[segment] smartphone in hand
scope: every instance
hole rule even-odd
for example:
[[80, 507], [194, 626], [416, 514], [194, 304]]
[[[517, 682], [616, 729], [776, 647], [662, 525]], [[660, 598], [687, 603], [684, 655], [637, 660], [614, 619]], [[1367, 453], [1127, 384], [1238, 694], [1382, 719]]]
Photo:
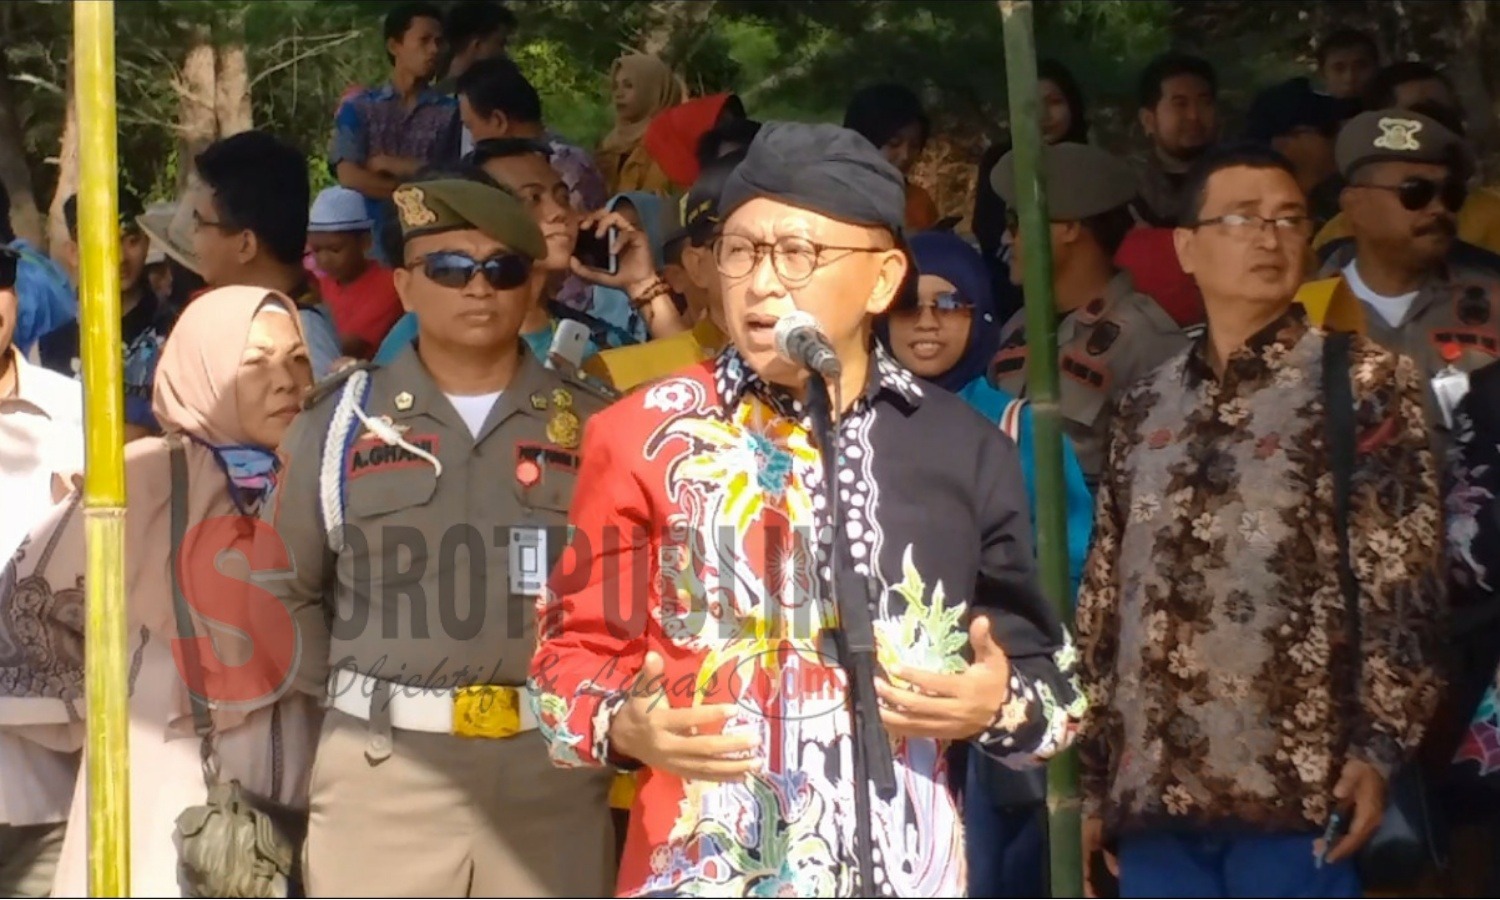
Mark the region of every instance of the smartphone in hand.
[[575, 246], [574, 255], [584, 266], [614, 274], [618, 273], [618, 256], [610, 251], [618, 235], [617, 229], [611, 227], [603, 238], [598, 237], [591, 231], [584, 230], [579, 233]]

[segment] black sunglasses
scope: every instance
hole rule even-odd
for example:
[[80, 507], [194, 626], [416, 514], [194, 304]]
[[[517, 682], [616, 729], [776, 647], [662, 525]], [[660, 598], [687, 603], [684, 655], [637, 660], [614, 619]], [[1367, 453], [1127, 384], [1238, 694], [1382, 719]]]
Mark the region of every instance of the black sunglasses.
[[1451, 212], [1459, 211], [1467, 199], [1467, 186], [1459, 179], [1447, 179], [1443, 181], [1413, 176], [1405, 179], [1397, 185], [1366, 184], [1362, 187], [1389, 191], [1395, 193], [1402, 207], [1410, 211], [1424, 210], [1434, 199], [1439, 199], [1444, 207]]
[[468, 254], [454, 251], [438, 251], [424, 255], [419, 262], [408, 264], [408, 269], [420, 265], [426, 277], [434, 283], [447, 288], [460, 289], [468, 285], [477, 272], [482, 272], [489, 285], [496, 290], [514, 289], [526, 283], [531, 275], [532, 259], [513, 253], [499, 253], [478, 262]]
[[16, 285], [19, 256], [15, 251], [8, 247], [0, 247], [0, 290], [12, 289]]

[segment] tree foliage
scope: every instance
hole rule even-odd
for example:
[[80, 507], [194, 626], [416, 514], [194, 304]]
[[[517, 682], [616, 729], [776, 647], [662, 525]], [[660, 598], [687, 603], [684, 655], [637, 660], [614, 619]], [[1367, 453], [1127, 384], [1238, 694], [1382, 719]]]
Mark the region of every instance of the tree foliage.
[[[511, 53], [539, 86], [550, 126], [583, 144], [595, 142], [609, 127], [609, 63], [628, 50], [647, 49], [671, 61], [696, 93], [736, 89], [756, 117], [837, 121], [851, 92], [875, 80], [899, 80], [921, 90], [955, 160], [973, 154], [1005, 130], [1005, 79], [1000, 15], [991, 0], [511, 0], [522, 26]], [[1255, 88], [1308, 69], [1315, 35], [1339, 23], [1373, 30], [1389, 58], [1451, 59], [1479, 132], [1494, 137], [1489, 102], [1499, 84], [1494, 54], [1500, 23], [1479, 0], [1445, 3], [1377, 0], [1044, 0], [1035, 5], [1038, 55], [1063, 60], [1076, 74], [1088, 99], [1097, 137], [1117, 148], [1133, 136], [1136, 73], [1149, 57], [1172, 46], [1204, 54], [1219, 67], [1231, 132]], [[159, 199], [176, 191], [183, 124], [183, 65], [190, 48], [202, 44], [245, 49], [254, 125], [282, 134], [309, 152], [313, 177], [321, 184], [328, 178], [324, 158], [335, 105], [350, 87], [378, 83], [387, 73], [380, 23], [392, 0], [134, 0], [117, 4], [118, 119], [122, 177], [133, 189]], [[67, 0], [0, 3], [0, 33], [13, 108], [37, 198], [51, 197], [66, 108], [71, 9]]]

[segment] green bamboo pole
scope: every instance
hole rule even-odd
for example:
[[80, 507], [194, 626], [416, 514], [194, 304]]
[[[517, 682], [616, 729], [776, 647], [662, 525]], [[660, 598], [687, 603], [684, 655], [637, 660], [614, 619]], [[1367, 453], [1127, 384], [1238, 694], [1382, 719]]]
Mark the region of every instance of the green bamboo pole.
[[[1032, 407], [1037, 507], [1038, 557], [1043, 588], [1064, 622], [1071, 623], [1073, 616], [1069, 582], [1059, 399], [1058, 353], [1049, 220], [1043, 174], [1039, 166], [1042, 147], [1031, 0], [997, 0], [1003, 23], [1010, 128], [1016, 173], [1018, 216], [1022, 240], [1027, 347], [1027, 393]], [[1082, 897], [1081, 822], [1075, 753], [1069, 751], [1050, 764], [1048, 780], [1048, 814], [1052, 896], [1057, 897]]]

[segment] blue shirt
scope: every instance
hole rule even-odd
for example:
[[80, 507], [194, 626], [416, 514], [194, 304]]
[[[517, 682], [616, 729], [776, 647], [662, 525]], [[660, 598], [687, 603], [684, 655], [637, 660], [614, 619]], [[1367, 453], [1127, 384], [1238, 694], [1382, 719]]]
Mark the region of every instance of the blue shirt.
[[18, 238], [8, 246], [18, 253], [15, 290], [18, 300], [17, 320], [13, 342], [23, 355], [27, 355], [42, 337], [77, 320], [78, 314], [77, 296], [70, 279], [58, 264], [24, 239]]
[[[1076, 599], [1091, 538], [1094, 514], [1094, 499], [1086, 483], [1071, 443], [1064, 434], [1062, 441], [1070, 588], [1072, 597]], [[989, 420], [998, 424], [1006, 407], [1014, 398], [1008, 393], [993, 386], [986, 377], [980, 376], [961, 389], [958, 395]], [[1037, 500], [1035, 482], [1035, 457], [1031, 407], [1028, 403], [1022, 410], [1018, 432], [1020, 456], [1026, 488], [1030, 502], [1032, 524], [1035, 531]]]
[[[416, 159], [428, 164], [458, 159], [462, 127], [456, 98], [430, 87], [424, 88], [418, 95], [416, 104], [409, 110], [392, 83], [358, 93], [341, 104], [335, 116], [333, 133], [328, 156], [330, 170], [336, 175], [339, 162], [349, 161], [364, 165], [375, 155], [390, 155]], [[366, 197], [367, 211], [375, 225], [373, 249], [377, 257], [381, 257], [379, 234], [384, 211], [381, 199]]]

